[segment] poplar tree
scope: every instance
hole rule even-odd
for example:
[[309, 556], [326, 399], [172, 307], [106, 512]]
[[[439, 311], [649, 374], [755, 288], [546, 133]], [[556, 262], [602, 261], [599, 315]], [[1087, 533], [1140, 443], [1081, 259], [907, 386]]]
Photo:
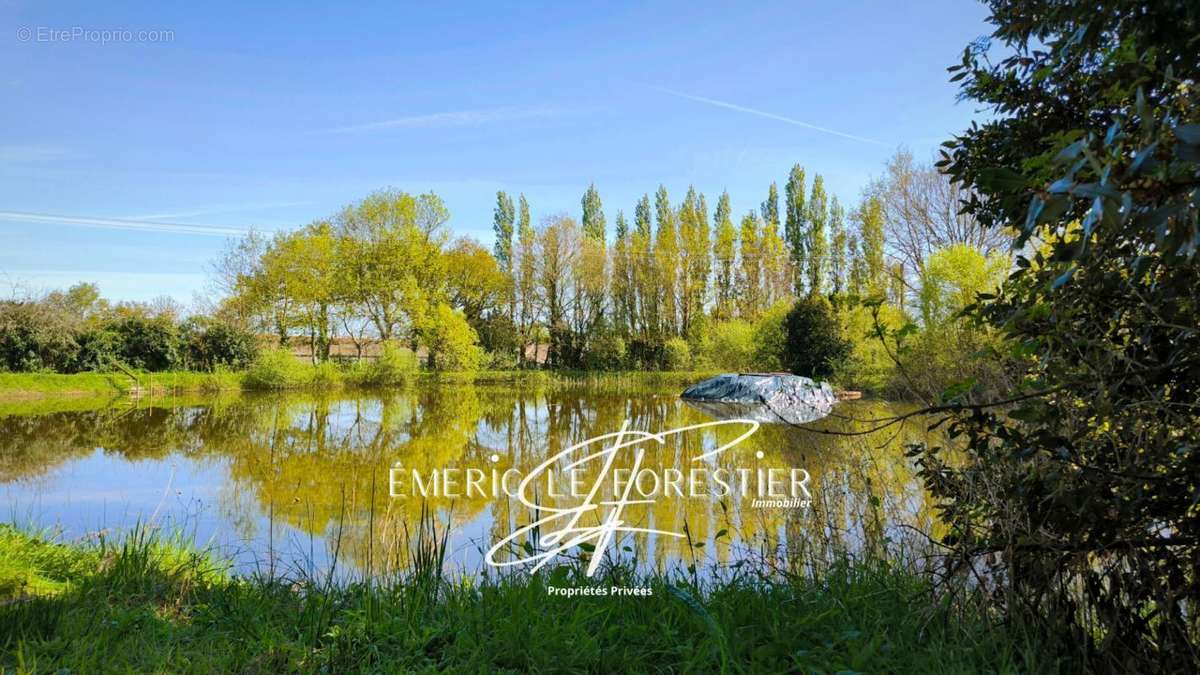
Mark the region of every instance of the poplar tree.
[[657, 228], [655, 236], [655, 258], [659, 281], [659, 295], [661, 299], [660, 324], [665, 333], [671, 335], [678, 334], [678, 316], [677, 318], [679, 275], [679, 246], [676, 223], [676, 214], [670, 203], [665, 186], [661, 185], [656, 192], [655, 209]]
[[867, 295], [875, 296], [883, 293], [885, 289], [884, 227], [882, 205], [877, 197], [867, 197], [859, 208], [858, 215], [864, 274], [865, 290]]
[[681, 331], [684, 335], [688, 334], [696, 317], [702, 314], [708, 291], [708, 277], [711, 270], [710, 237], [706, 203], [703, 195], [699, 195], [690, 185], [687, 194], [679, 210], [680, 272], [680, 309]]
[[594, 183], [589, 186], [582, 199], [582, 227], [585, 235], [595, 240], [604, 241], [606, 237], [606, 222], [600, 197]]
[[831, 246], [829, 272], [833, 292], [841, 294], [845, 289], [846, 278], [846, 260], [847, 234], [845, 226], [845, 213], [837, 197], [833, 196], [831, 200], [830, 215], [830, 238]]
[[659, 307], [658, 275], [653, 252], [653, 238], [650, 201], [648, 195], [644, 194], [635, 206], [635, 229], [632, 237], [631, 256], [633, 277], [638, 300], [640, 323], [639, 332], [646, 334], [657, 330], [659, 323]]
[[515, 281], [515, 296], [520, 308], [517, 317], [517, 329], [520, 337], [519, 358], [521, 362], [525, 362], [525, 348], [531, 337], [532, 328], [537, 318], [539, 309], [537, 301], [537, 286], [536, 234], [531, 223], [529, 204], [522, 193], [519, 197], [519, 206], [517, 222], [517, 250], [519, 255]]
[[728, 192], [724, 191], [718, 201], [715, 213], [715, 237], [713, 247], [713, 254], [716, 265], [716, 301], [713, 316], [719, 320], [729, 320], [734, 314], [733, 302], [735, 295], [735, 250], [737, 238], [731, 218], [731, 210]]
[[826, 228], [828, 217], [827, 199], [822, 176], [817, 175], [814, 179], [808, 206], [809, 231], [807, 260], [808, 284], [808, 291], [811, 296], [820, 295], [824, 289], [824, 272], [828, 262], [829, 249]]
[[759, 206], [762, 218], [759, 251], [759, 264], [763, 287], [762, 301], [764, 306], [768, 305], [785, 296], [790, 285], [788, 266], [785, 257], [785, 246], [779, 232], [780, 221], [779, 216], [779, 200], [777, 186], [773, 181], [769, 188], [767, 199]]
[[792, 275], [793, 292], [798, 296], [801, 294], [803, 285], [803, 273], [807, 231], [806, 233], [807, 216], [805, 196], [805, 171], [799, 164], [795, 164], [792, 168], [785, 186], [785, 239], [787, 244]]
[[740, 225], [740, 266], [738, 279], [739, 299], [739, 314], [743, 319], [752, 320], [757, 318], [762, 307], [763, 291], [761, 264], [762, 257], [761, 242], [761, 222], [757, 214], [750, 210], [742, 219]]
[[863, 295], [866, 285], [866, 279], [867, 275], [863, 258], [860, 251], [858, 235], [851, 232], [848, 237], [847, 253], [849, 262], [848, 267], [848, 289], [851, 296], [859, 297]]
[[628, 224], [623, 212], [619, 210], [616, 217], [613, 254], [612, 292], [614, 311], [614, 322], [618, 332], [627, 336], [634, 330], [635, 288], [630, 257], [631, 238]]
[[498, 191], [496, 196], [497, 202], [494, 211], [494, 222], [493, 227], [495, 235], [495, 243], [494, 248], [495, 256], [501, 267], [506, 273], [511, 271], [512, 267], [513, 229], [515, 215], [513, 201], [504, 191]]

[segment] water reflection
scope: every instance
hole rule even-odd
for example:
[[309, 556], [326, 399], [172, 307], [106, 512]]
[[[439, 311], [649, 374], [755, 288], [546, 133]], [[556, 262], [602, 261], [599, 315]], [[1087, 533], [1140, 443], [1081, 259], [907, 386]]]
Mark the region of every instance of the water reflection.
[[[421, 386], [374, 395], [289, 394], [172, 401], [171, 405], [107, 406], [83, 411], [0, 415], [0, 500], [14, 520], [38, 526], [62, 526], [71, 537], [102, 527], [120, 529], [141, 521], [182, 528], [234, 559], [241, 569], [329, 569], [336, 553], [341, 568], [377, 574], [409, 566], [404, 539], [427, 510], [451, 526], [450, 563], [476, 573], [482, 569], [483, 552], [535, 517], [519, 501], [502, 494], [390, 498], [387, 471], [397, 463], [425, 473], [440, 468], [528, 471], [569, 445], [622, 428], [662, 431], [712, 420], [705, 411], [686, 405], [672, 392], [631, 396], [582, 390], [525, 392], [510, 387], [457, 385]], [[625, 520], [654, 529], [689, 533], [687, 538], [629, 535], [608, 549], [611, 555], [632, 559], [645, 569], [695, 566], [708, 571], [751, 557], [796, 569], [818, 564], [842, 553], [883, 552], [889, 556], [914, 551], [927, 533], [937, 534], [930, 503], [903, 452], [903, 445], [928, 433], [920, 423], [867, 436], [841, 436], [764, 424], [751, 438], [714, 460], [715, 467], [805, 468], [811, 475], [812, 508], [757, 508], [741, 495], [665, 498], [626, 509]], [[730, 425], [677, 436], [648, 449], [643, 467], [688, 469], [690, 458], [735, 438], [744, 429]], [[853, 418], [874, 418], [893, 412], [885, 403], [839, 403], [834, 415], [812, 425], [817, 430], [853, 430]], [[571, 500], [546, 493], [539, 496], [547, 506], [564, 505]]]

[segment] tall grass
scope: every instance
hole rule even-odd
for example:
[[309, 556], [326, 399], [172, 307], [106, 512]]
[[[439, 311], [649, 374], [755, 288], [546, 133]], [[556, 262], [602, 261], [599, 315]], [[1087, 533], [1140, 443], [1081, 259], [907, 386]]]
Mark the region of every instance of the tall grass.
[[[1036, 669], [1033, 646], [1011, 642], [968, 603], [933, 594], [925, 578], [886, 564], [836, 565], [817, 579], [746, 570], [697, 584], [691, 577], [641, 574], [621, 563], [604, 565], [594, 579], [585, 576], [583, 563], [569, 563], [534, 574], [519, 572], [456, 579], [445, 572], [447, 533], [429, 516], [424, 517], [399, 543], [413, 564], [405, 573], [341, 583], [304, 575], [236, 577], [228, 575], [207, 553], [184, 546], [182, 540], [144, 529], [117, 540], [70, 546], [9, 528], [0, 528], [0, 558], [8, 568], [35, 569], [54, 583], [4, 587], [0, 600], [0, 668], [21, 672], [69, 671], [336, 672], [386, 671], [525, 672], [1012, 672]], [[588, 587], [610, 591], [606, 596], [565, 598], [551, 589]], [[624, 597], [611, 594], [614, 588], [649, 588], [649, 597]]]

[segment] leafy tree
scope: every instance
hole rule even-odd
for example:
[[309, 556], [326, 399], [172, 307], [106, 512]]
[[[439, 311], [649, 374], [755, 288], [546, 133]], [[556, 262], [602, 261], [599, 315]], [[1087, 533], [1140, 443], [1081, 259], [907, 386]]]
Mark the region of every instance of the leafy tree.
[[829, 215], [830, 231], [830, 248], [828, 273], [833, 292], [839, 294], [845, 290], [847, 273], [847, 234], [845, 226], [845, 212], [837, 197], [832, 196]]
[[524, 364], [525, 358], [525, 347], [532, 338], [533, 325], [540, 311], [537, 280], [537, 237], [531, 222], [529, 206], [525, 197], [522, 193], [519, 198], [519, 206], [517, 228], [517, 242], [518, 258], [515, 270], [514, 289], [515, 300], [519, 306], [516, 322], [519, 344], [518, 360]]
[[785, 188], [786, 213], [785, 230], [785, 238], [787, 243], [793, 275], [793, 293], [798, 296], [803, 292], [803, 280], [804, 260], [808, 236], [807, 225], [809, 216], [805, 199], [805, 171], [799, 164], [795, 164], [791, 170]]
[[621, 336], [627, 336], [635, 331], [636, 293], [636, 283], [633, 274], [637, 261], [632, 259], [632, 239], [627, 221], [622, 211], [617, 211], [613, 252], [612, 291], [615, 329]]
[[768, 196], [760, 208], [762, 219], [759, 259], [758, 263], [762, 277], [764, 300], [768, 305], [787, 295], [791, 287], [790, 273], [786, 256], [786, 246], [780, 234], [779, 198], [775, 182], [769, 186]]
[[739, 314], [742, 318], [753, 320], [757, 317], [763, 305], [763, 286], [761, 265], [762, 257], [761, 232], [761, 223], [754, 212], [750, 211], [743, 218], [740, 224], [740, 267], [738, 276], [739, 304]]
[[222, 367], [236, 370], [246, 368], [257, 358], [258, 352], [257, 340], [254, 334], [223, 322], [199, 319], [186, 321], [181, 328], [181, 339], [184, 352], [183, 360], [187, 368], [210, 371]]
[[708, 294], [708, 281], [711, 269], [710, 235], [706, 204], [703, 195], [699, 195], [690, 187], [679, 210], [680, 273], [680, 330], [685, 336], [690, 334], [694, 323], [703, 313]]
[[660, 185], [656, 193], [655, 201], [656, 229], [654, 245], [654, 257], [658, 280], [657, 289], [660, 302], [659, 326], [663, 333], [673, 335], [679, 332], [678, 312], [679, 298], [679, 258], [680, 254], [675, 212], [670, 203], [665, 186]]
[[589, 186], [582, 199], [582, 225], [584, 234], [593, 240], [602, 241], [606, 240], [606, 222], [600, 197], [594, 183]]
[[882, 295], [886, 288], [886, 276], [884, 245], [884, 227], [882, 206], [878, 197], [868, 196], [863, 201], [856, 212], [859, 228], [863, 271], [865, 272], [865, 294], [872, 296]]
[[434, 307], [420, 327], [421, 343], [427, 350], [428, 365], [433, 369], [456, 371], [473, 371], [478, 369], [482, 363], [482, 353], [478, 346], [478, 336], [462, 313], [445, 304], [440, 304]]
[[820, 296], [810, 296], [797, 301], [787, 314], [785, 319], [786, 343], [782, 359], [785, 367], [791, 372], [816, 379], [828, 378], [835, 372], [850, 353], [851, 345], [844, 337], [829, 301]]
[[733, 317], [734, 309], [736, 275], [735, 271], [737, 236], [733, 225], [728, 191], [724, 191], [718, 201], [715, 213], [715, 236], [713, 244], [713, 256], [716, 266], [716, 300], [713, 313], [718, 320], [727, 320]]
[[1195, 259], [1200, 240], [1200, 52], [1197, 48], [1200, 4], [1112, 0], [1096, 3], [994, 0], [988, 3], [996, 46], [974, 43], [952, 69], [965, 97], [983, 104], [990, 116], [953, 140], [940, 167], [970, 191], [962, 208], [983, 227], [1018, 229], [1016, 270], [994, 296], [982, 298], [973, 315], [1006, 334], [1028, 374], [1003, 406], [971, 407], [954, 416], [950, 429], [967, 444], [964, 462], [949, 461], [934, 447], [917, 448], [926, 483], [941, 502], [953, 546], [964, 564], [992, 551], [997, 602], [1087, 669], [1121, 672], [1193, 672], [1200, 669], [1200, 577], [1200, 520], [1196, 512], [1200, 470], [1200, 330], [1200, 268]]
[[128, 366], [149, 371], [162, 371], [171, 370], [181, 363], [181, 343], [178, 327], [169, 317], [150, 318], [142, 316], [130, 315], [117, 320], [110, 328], [120, 339], [120, 358]]
[[807, 263], [808, 291], [810, 295], [821, 295], [824, 291], [824, 282], [826, 269], [828, 265], [829, 247], [826, 229], [828, 218], [828, 205], [822, 176], [818, 175], [813, 180], [811, 196], [807, 205], [809, 226], [807, 248]]
[[495, 257], [503, 270], [507, 271], [511, 270], [513, 254], [513, 238], [515, 214], [514, 206], [511, 197], [502, 191], [497, 191], [497, 203], [494, 210], [493, 227], [495, 238], [494, 251]]

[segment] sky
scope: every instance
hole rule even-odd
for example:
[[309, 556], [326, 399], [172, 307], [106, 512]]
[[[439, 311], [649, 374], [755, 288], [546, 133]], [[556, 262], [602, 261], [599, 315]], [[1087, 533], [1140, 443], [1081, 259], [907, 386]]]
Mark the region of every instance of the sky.
[[692, 184], [713, 204], [728, 189], [736, 216], [758, 206], [772, 181], [782, 186], [793, 163], [824, 176], [828, 191], [849, 207], [900, 147], [929, 160], [939, 144], [978, 116], [970, 103], [960, 102], [944, 68], [959, 60], [965, 44], [990, 32], [982, 5], [965, 0], [781, 2], [501, 3], [301, 3], [27, 2], [0, 0], [0, 295], [38, 293], [88, 280], [116, 300], [146, 300], [166, 294], [188, 306], [208, 291], [209, 267], [231, 238], [251, 229], [267, 232], [297, 228], [382, 188], [438, 193], [450, 209], [452, 231], [490, 244], [496, 190], [527, 195], [534, 220], [561, 212], [579, 216], [582, 193], [594, 182], [611, 226], [619, 208], [630, 218], [637, 198], [663, 184], [676, 202]]

